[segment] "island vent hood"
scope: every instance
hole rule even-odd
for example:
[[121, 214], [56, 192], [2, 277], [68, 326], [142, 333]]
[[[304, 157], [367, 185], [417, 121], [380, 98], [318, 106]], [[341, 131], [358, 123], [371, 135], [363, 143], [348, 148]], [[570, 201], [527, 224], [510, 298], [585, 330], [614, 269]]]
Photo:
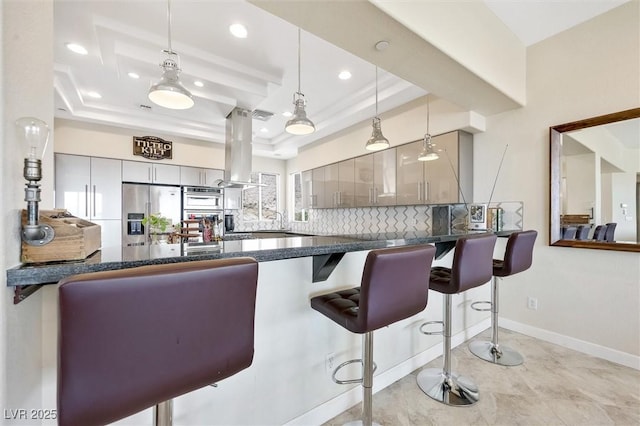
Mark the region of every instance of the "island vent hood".
[[245, 188], [258, 186], [262, 185], [251, 182], [252, 160], [252, 111], [236, 107], [231, 112], [226, 119], [225, 154], [225, 162], [224, 179], [218, 183], [218, 186], [224, 188]]

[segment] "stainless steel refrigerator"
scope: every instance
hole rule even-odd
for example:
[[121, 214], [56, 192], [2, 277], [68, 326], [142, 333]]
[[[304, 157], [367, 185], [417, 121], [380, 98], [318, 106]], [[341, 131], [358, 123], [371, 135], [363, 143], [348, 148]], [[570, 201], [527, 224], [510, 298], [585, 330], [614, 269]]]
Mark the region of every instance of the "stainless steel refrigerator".
[[150, 245], [149, 226], [142, 226], [142, 219], [151, 214], [159, 214], [169, 219], [172, 225], [181, 223], [181, 191], [179, 186], [166, 186], [142, 184], [135, 184], [123, 183], [122, 188], [122, 237], [123, 247], [143, 246]]

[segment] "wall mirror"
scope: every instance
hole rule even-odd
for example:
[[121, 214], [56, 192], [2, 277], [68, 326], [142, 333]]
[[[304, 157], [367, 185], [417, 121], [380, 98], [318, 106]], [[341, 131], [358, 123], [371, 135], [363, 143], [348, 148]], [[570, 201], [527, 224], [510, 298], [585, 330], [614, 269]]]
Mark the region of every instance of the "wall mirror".
[[628, 110], [550, 127], [550, 245], [584, 248], [640, 252], [640, 222], [638, 216], [640, 208], [640, 108]]

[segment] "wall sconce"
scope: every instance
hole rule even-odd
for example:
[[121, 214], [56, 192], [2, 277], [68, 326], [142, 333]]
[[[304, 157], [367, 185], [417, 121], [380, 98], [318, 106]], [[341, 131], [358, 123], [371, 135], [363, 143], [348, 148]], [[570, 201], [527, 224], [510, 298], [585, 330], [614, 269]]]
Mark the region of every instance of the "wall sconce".
[[53, 228], [47, 225], [38, 225], [39, 216], [38, 205], [40, 201], [40, 186], [39, 182], [42, 178], [41, 160], [49, 138], [49, 127], [44, 121], [31, 117], [23, 117], [16, 121], [16, 130], [18, 138], [22, 143], [25, 153], [23, 175], [27, 182], [25, 190], [25, 200], [27, 204], [27, 222], [22, 227], [22, 241], [30, 245], [39, 246], [44, 245], [52, 241], [55, 235]]

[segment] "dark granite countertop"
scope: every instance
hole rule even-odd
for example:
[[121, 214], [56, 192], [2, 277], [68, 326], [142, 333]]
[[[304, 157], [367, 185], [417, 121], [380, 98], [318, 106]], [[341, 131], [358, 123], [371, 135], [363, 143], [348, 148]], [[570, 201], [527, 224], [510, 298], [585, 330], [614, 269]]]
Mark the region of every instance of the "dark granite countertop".
[[[258, 262], [368, 250], [385, 247], [434, 243], [449, 243], [468, 233], [441, 235], [432, 235], [426, 232], [397, 232], [395, 233], [315, 236], [297, 236], [282, 238], [244, 239], [207, 243], [163, 244], [127, 247], [122, 250], [115, 248], [108, 248], [98, 251], [83, 261], [30, 265], [21, 265], [7, 270], [7, 285], [11, 287], [42, 284], [54, 284], [65, 277], [81, 273], [123, 269], [146, 265], [172, 263], [199, 260], [246, 256], [255, 258]], [[508, 231], [497, 234], [509, 235]], [[476, 231], [469, 233], [477, 234], [484, 233]]]

